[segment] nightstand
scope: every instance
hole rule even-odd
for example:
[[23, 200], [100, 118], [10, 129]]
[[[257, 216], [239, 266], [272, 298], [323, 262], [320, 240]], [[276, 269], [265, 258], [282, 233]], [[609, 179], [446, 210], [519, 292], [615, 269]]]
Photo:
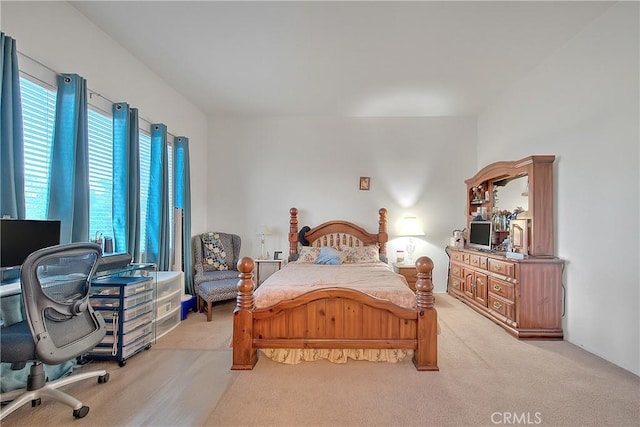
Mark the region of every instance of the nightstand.
[[414, 264], [402, 264], [394, 263], [392, 264], [394, 272], [404, 276], [411, 289], [415, 292], [417, 287], [415, 287], [417, 280], [417, 270]]
[[256, 288], [265, 280], [272, 274], [276, 271], [281, 269], [283, 260], [261, 259], [254, 259], [255, 267], [255, 280]]

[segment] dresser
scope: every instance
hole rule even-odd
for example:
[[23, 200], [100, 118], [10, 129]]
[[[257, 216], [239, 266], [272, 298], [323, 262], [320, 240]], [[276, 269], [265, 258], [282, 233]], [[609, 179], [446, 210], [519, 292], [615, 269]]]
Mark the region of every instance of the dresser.
[[564, 262], [556, 257], [515, 259], [507, 258], [504, 253], [487, 253], [475, 250], [456, 247], [448, 247], [447, 252], [450, 258], [448, 292], [481, 314], [491, 319], [517, 338], [526, 338], [563, 339], [562, 325], [563, 305], [562, 273]]

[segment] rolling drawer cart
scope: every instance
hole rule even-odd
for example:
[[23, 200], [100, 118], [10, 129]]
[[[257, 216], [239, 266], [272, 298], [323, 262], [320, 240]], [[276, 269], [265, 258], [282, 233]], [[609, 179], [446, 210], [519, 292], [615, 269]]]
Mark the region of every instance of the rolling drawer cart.
[[101, 313], [107, 325], [107, 334], [101, 343], [86, 356], [88, 359], [117, 360], [122, 368], [128, 359], [143, 350], [150, 348], [154, 340], [154, 305], [156, 298], [156, 275], [155, 264], [132, 264], [115, 272], [105, 272], [98, 276], [92, 281], [90, 299], [93, 308]]
[[155, 307], [154, 330], [155, 335], [154, 342], [162, 337], [178, 326], [181, 320], [181, 306], [184, 284], [183, 273], [175, 271], [162, 271], [157, 273]]

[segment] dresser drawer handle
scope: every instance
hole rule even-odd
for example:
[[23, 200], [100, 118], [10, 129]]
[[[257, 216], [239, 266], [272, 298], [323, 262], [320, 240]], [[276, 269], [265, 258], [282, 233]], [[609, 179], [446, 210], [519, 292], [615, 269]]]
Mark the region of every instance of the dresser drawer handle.
[[494, 284], [493, 288], [494, 290], [500, 292], [498, 291], [502, 291], [502, 287], [500, 285]]
[[495, 271], [499, 271], [501, 270], [501, 266], [499, 265], [494, 265], [494, 267], [493, 267]]
[[496, 301], [494, 301], [493, 305], [495, 309], [500, 309], [502, 308], [502, 304]]

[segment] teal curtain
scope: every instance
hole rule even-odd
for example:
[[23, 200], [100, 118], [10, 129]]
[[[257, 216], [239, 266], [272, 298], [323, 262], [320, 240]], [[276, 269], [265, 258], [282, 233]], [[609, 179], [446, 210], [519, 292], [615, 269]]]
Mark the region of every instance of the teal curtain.
[[51, 172], [49, 192], [48, 218], [61, 221], [60, 243], [85, 242], [89, 240], [89, 167], [88, 136], [87, 84], [85, 79], [75, 74], [63, 74], [58, 76], [56, 111], [52, 149]]
[[146, 261], [156, 263], [159, 271], [170, 270], [170, 241], [168, 168], [167, 129], [165, 124], [151, 124], [151, 150], [147, 216], [146, 229]]
[[191, 241], [191, 212], [190, 177], [190, 166], [188, 138], [181, 136], [174, 138], [175, 165], [174, 169], [175, 183], [175, 202], [176, 208], [182, 209], [182, 234], [183, 262], [182, 271], [184, 272], [185, 284], [185, 293], [195, 295], [195, 289], [193, 283], [192, 252]]
[[139, 126], [138, 109], [130, 107], [127, 103], [116, 103], [112, 105], [113, 121], [113, 215], [114, 237], [114, 250], [119, 253], [125, 252], [131, 255], [134, 261], [138, 262], [140, 257], [140, 207]]
[[21, 96], [16, 43], [14, 39], [0, 32], [0, 166], [0, 216], [8, 215], [12, 218], [25, 219], [24, 163], [23, 125]]

